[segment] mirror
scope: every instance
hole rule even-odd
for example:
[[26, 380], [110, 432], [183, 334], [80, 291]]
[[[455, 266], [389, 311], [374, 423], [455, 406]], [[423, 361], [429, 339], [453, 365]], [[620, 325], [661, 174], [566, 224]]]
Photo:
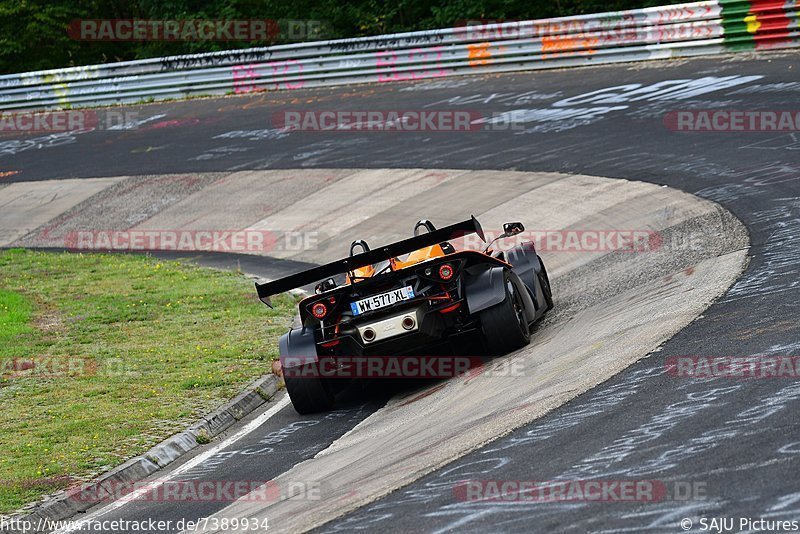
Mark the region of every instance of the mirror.
[[484, 254], [485, 253], [490, 250], [491, 245], [497, 241], [501, 239], [514, 236], [519, 234], [524, 231], [524, 225], [520, 222], [508, 222], [503, 225], [503, 229], [504, 233], [496, 237], [488, 244], [484, 250]]
[[508, 222], [503, 225], [503, 228], [505, 236], [508, 237], [516, 235], [524, 231], [524, 225], [520, 222]]
[[329, 290], [334, 289], [337, 285], [333, 278], [329, 278], [316, 285], [315, 290], [315, 294], [319, 294]]

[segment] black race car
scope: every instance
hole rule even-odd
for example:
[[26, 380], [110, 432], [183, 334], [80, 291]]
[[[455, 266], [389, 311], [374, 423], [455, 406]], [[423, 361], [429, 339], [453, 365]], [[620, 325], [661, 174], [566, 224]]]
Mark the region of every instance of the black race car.
[[286, 387], [295, 408], [301, 414], [330, 410], [333, 406], [337, 387], [342, 381], [333, 378], [349, 375], [340, 371], [370, 358], [391, 363], [435, 353], [443, 347], [456, 347], [465, 339], [478, 340], [487, 353], [500, 355], [522, 348], [530, 342], [530, 326], [554, 306], [546, 268], [531, 242], [524, 242], [508, 251], [494, 253], [489, 248], [495, 240], [520, 234], [524, 229], [522, 223], [506, 223], [502, 234], [482, 251], [456, 250], [449, 242], [473, 233], [486, 242], [479, 222], [473, 218], [438, 230], [427, 220], [418, 221], [414, 229], [414, 237], [374, 249], [361, 239], [352, 243], [349, 257], [277, 280], [255, 285], [260, 299], [269, 306], [271, 296], [318, 282], [314, 294], [299, 302], [299, 323], [280, 338], [280, 355]]

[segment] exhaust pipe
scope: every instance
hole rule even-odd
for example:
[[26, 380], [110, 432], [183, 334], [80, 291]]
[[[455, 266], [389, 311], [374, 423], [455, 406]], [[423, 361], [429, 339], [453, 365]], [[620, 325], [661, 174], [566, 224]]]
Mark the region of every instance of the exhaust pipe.
[[376, 337], [376, 333], [374, 329], [370, 328], [367, 328], [363, 330], [362, 335], [365, 341], [369, 342], [373, 341]]
[[416, 331], [418, 330], [421, 322], [420, 309], [408, 310], [398, 315], [391, 317], [372, 323], [356, 327], [364, 343], [369, 344], [387, 339], [396, 336]]

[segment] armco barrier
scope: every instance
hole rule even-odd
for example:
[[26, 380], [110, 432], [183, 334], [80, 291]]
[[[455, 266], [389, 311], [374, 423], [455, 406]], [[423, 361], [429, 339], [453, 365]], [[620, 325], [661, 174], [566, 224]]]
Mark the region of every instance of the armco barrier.
[[0, 110], [62, 108], [163, 100], [195, 96], [219, 95], [354, 83], [400, 81], [468, 74], [505, 72], [714, 54], [745, 50], [800, 47], [797, 0], [716, 0], [590, 15], [473, 26], [350, 39], [315, 42], [142, 60], [0, 76]]

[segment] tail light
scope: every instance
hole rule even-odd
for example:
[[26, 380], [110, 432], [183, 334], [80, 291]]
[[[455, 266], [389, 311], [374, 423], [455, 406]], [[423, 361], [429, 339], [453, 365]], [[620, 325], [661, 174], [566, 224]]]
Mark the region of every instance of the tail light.
[[326, 315], [328, 311], [327, 307], [323, 302], [318, 302], [313, 305], [311, 309], [313, 316], [318, 319], [323, 319]]
[[439, 277], [443, 280], [447, 281], [453, 278], [455, 272], [453, 267], [449, 264], [444, 264], [439, 267]]

